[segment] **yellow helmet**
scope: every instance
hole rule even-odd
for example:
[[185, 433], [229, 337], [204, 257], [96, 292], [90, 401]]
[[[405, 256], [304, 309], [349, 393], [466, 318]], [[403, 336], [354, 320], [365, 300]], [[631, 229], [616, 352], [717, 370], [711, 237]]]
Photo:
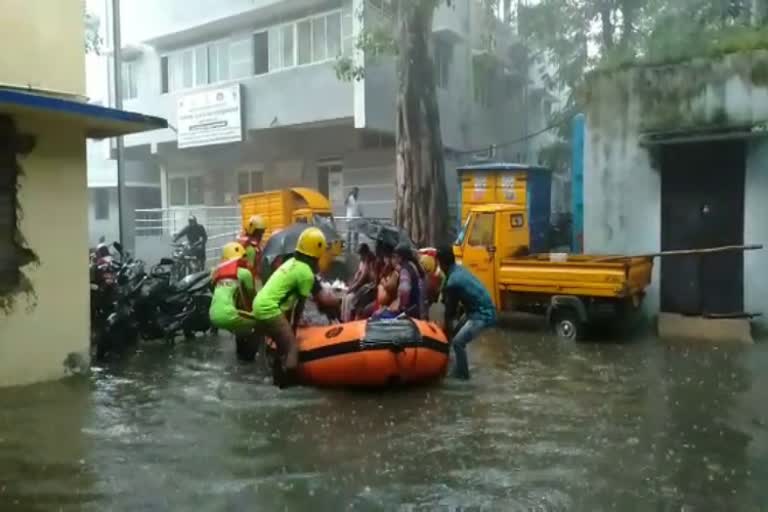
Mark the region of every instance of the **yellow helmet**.
[[319, 259], [323, 254], [327, 248], [326, 238], [321, 230], [315, 227], [309, 227], [302, 232], [297, 242], [296, 252], [297, 252], [307, 256]]
[[431, 274], [435, 272], [436, 268], [436, 263], [435, 258], [428, 254], [424, 254], [420, 256], [419, 260], [422, 267], [427, 274]]
[[248, 235], [252, 235], [258, 230], [266, 231], [266, 224], [263, 218], [259, 215], [254, 215], [250, 217], [250, 218], [246, 226], [245, 230]]
[[235, 242], [231, 242], [222, 247], [222, 255], [221, 260], [226, 261], [237, 260], [245, 257], [246, 253], [245, 248], [239, 243]]

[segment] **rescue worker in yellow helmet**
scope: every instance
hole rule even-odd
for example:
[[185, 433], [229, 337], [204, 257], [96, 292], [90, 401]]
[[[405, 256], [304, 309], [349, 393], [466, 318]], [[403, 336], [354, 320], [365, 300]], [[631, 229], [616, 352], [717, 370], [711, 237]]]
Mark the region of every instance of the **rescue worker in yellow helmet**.
[[320, 304], [327, 304], [335, 299], [322, 293], [322, 288], [317, 276], [319, 260], [327, 249], [327, 242], [321, 230], [315, 227], [309, 227], [302, 232], [298, 239], [295, 253], [293, 257], [280, 265], [271, 275], [253, 301], [253, 313], [256, 323], [255, 333], [270, 337], [275, 343], [278, 354], [273, 376], [275, 384], [284, 387], [295, 383], [299, 352], [295, 331], [302, 314], [305, 302], [311, 296]]
[[250, 305], [255, 293], [253, 276], [247, 268], [246, 251], [242, 245], [236, 242], [230, 242], [223, 247], [220, 264], [214, 269], [212, 277], [214, 289], [213, 296], [209, 312], [210, 321], [215, 327], [232, 332], [237, 336], [246, 335], [252, 331], [255, 322], [250, 315]]
[[245, 248], [248, 266], [255, 279], [260, 279], [261, 274], [260, 269], [262, 249], [261, 245], [266, 229], [266, 224], [261, 215], [253, 215], [245, 225], [242, 232], [238, 238], [238, 242]]

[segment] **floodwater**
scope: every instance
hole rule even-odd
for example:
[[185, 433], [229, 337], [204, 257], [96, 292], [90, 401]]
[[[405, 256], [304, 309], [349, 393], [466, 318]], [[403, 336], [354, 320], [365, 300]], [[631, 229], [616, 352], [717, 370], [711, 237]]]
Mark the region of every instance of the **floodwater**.
[[491, 331], [471, 346], [473, 380], [391, 393], [360, 393], [306, 389], [277, 390], [267, 383], [260, 367], [236, 363], [230, 338], [200, 340], [171, 347], [150, 345], [120, 361], [96, 368], [91, 376], [0, 393], [0, 509], [4, 511], [218, 511], [345, 510], [658, 511], [755, 511], [768, 509], [768, 344], [751, 347], [665, 345], [653, 340], [570, 345], [536, 332]]

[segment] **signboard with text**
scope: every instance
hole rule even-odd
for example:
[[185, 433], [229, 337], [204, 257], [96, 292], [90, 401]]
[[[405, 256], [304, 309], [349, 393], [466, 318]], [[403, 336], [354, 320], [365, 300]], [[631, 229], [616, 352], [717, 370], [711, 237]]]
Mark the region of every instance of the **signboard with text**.
[[180, 149], [243, 141], [243, 135], [240, 84], [236, 84], [229, 86], [191, 93], [178, 98], [177, 107], [177, 115], [178, 145]]

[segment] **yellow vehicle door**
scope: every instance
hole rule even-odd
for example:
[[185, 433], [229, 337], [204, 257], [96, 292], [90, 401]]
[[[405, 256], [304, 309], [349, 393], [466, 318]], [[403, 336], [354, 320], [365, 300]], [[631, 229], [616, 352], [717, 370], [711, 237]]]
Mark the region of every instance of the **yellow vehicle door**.
[[495, 232], [496, 212], [474, 212], [467, 232], [465, 237], [462, 258], [462, 262], [483, 284], [492, 296], [494, 303], [498, 306], [495, 272], [496, 268], [495, 259], [496, 255]]

